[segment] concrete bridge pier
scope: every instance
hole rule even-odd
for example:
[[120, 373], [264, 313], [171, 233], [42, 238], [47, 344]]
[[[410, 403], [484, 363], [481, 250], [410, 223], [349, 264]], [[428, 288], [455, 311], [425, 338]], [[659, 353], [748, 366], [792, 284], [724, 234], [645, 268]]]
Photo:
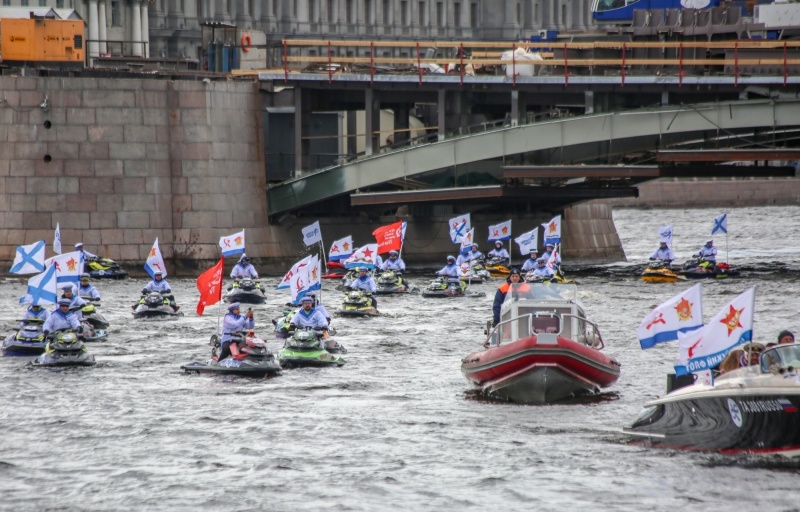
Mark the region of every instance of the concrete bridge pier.
[[301, 88], [295, 88], [294, 93], [294, 138], [295, 176], [300, 176], [305, 172], [309, 171], [310, 140], [308, 137], [310, 134], [310, 120], [311, 116], [310, 99], [311, 91], [306, 92]]
[[365, 90], [365, 155], [370, 156], [380, 152], [380, 120], [381, 104], [379, 94], [372, 87]]

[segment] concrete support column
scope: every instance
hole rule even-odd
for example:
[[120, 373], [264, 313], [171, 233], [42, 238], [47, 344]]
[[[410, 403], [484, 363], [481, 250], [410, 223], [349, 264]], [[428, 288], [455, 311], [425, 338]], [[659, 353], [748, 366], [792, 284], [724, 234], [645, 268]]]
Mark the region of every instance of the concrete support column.
[[516, 10], [517, 0], [504, 0], [504, 20], [503, 31], [504, 29], [503, 39], [511, 38], [515, 37], [519, 27], [516, 16]]
[[374, 90], [370, 88], [366, 90], [365, 97], [365, 152], [366, 156], [377, 154], [380, 150], [380, 133], [374, 133], [380, 131], [380, 100]]
[[149, 5], [146, 0], [142, 2], [141, 9], [141, 21], [142, 41], [146, 44], [142, 45], [143, 53], [143, 57], [150, 57], [149, 34], [149, 11], [148, 13]]
[[142, 57], [143, 56], [141, 41], [142, 41], [141, 22], [141, 13], [140, 2], [137, 0], [133, 0], [132, 5], [132, 12], [133, 16], [132, 23], [132, 31], [133, 29], [132, 38], [133, 42], [132, 55]]
[[108, 53], [107, 44], [106, 45], [107, 35], [107, 31], [106, 2], [107, 1], [103, 0], [98, 3], [98, 14], [99, 22], [98, 20], [99, 29], [98, 38], [102, 41], [99, 45], [99, 51], [102, 55]]
[[437, 133], [438, 141], [442, 141], [445, 140], [446, 128], [446, 92], [443, 88], [438, 90], [437, 105]]
[[406, 143], [410, 140], [409, 124], [409, 110], [410, 112], [409, 104], [399, 104], [394, 106], [394, 130], [407, 130], [405, 131], [398, 131], [393, 133], [392, 139], [394, 144]]
[[294, 141], [295, 163], [295, 177], [302, 175], [303, 172], [309, 170], [310, 141], [307, 137], [310, 135], [310, 103], [308, 100], [307, 95], [303, 93], [301, 88], [295, 88], [294, 93], [294, 104], [295, 108], [294, 117]]
[[346, 151], [349, 159], [354, 157], [358, 153], [357, 128], [357, 111], [347, 110], [346, 115], [347, 128]]
[[99, 44], [95, 41], [99, 39], [98, 1], [96, 0], [89, 0], [89, 40], [93, 41], [89, 45], [89, 56], [93, 58], [97, 57], [99, 53]]
[[594, 108], [594, 91], [587, 91], [584, 93], [585, 99], [585, 109], [584, 114], [588, 115], [589, 114], [593, 114], [595, 109]]
[[662, 106], [669, 105], [670, 103], [669, 96], [669, 92], [665, 91], [662, 91], [661, 96], [661, 104]]
[[520, 99], [519, 90], [513, 90], [511, 93], [511, 114], [510, 116], [511, 126], [514, 127], [519, 125], [520, 115]]

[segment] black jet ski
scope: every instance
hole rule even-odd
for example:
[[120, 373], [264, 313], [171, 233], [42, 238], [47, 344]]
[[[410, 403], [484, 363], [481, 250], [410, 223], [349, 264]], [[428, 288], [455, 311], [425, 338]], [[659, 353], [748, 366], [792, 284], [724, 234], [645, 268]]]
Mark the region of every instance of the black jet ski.
[[376, 282], [377, 286], [376, 294], [383, 294], [406, 293], [416, 291], [401, 274], [391, 270], [381, 272]]
[[229, 288], [223, 300], [230, 303], [237, 302], [249, 304], [262, 304], [266, 301], [266, 297], [260, 283], [249, 277], [236, 280]]
[[123, 279], [127, 277], [128, 273], [122, 269], [116, 262], [108, 258], [101, 258], [90, 258], [85, 261], [84, 268], [84, 272], [89, 273], [92, 278]]
[[91, 366], [96, 364], [94, 356], [88, 352], [84, 344], [75, 333], [68, 331], [58, 331], [50, 334], [45, 350], [40, 356], [30, 363], [31, 365], [41, 367]]
[[342, 316], [357, 316], [361, 317], [370, 316], [380, 316], [381, 314], [378, 310], [372, 296], [363, 290], [353, 290], [347, 292], [340, 308], [335, 311], [335, 314]]
[[467, 282], [462, 281], [456, 282], [451, 282], [443, 277], [438, 277], [430, 282], [430, 283], [422, 292], [422, 297], [485, 297], [485, 292], [476, 292], [468, 290]]
[[3, 355], [8, 356], [23, 356], [38, 355], [44, 352], [47, 343], [42, 328], [44, 320], [37, 318], [31, 318], [24, 320], [19, 320], [26, 323], [14, 334], [10, 335], [3, 341], [2, 346]]
[[344, 365], [346, 361], [341, 356], [335, 355], [348, 352], [343, 346], [335, 341], [323, 338], [323, 333], [309, 328], [297, 330], [292, 337], [287, 339], [278, 356], [281, 366], [286, 368], [340, 366]]
[[84, 298], [87, 303], [86, 305], [80, 308], [83, 319], [97, 329], [108, 329], [110, 323], [98, 309], [101, 304], [97, 301], [90, 302], [90, 299]]
[[239, 359], [229, 356], [222, 360], [218, 360], [220, 352], [220, 345], [218, 335], [212, 335], [210, 343], [212, 347], [212, 358], [205, 363], [194, 362], [181, 366], [187, 373], [196, 373], [230, 375], [259, 378], [267, 378], [279, 375], [281, 371], [281, 366], [276, 360], [272, 352], [268, 349], [264, 340], [255, 336], [252, 331], [230, 343], [238, 343], [239, 352], [245, 356]]
[[170, 304], [169, 298], [157, 292], [150, 292], [141, 297], [138, 303], [133, 310], [133, 315], [135, 319], [163, 319], [174, 318], [184, 316], [183, 312], [174, 310]]
[[691, 279], [707, 279], [705, 278], [720, 279], [738, 276], [740, 275], [740, 271], [733, 269], [727, 263], [721, 262], [717, 263], [698, 258], [685, 262], [681, 270], [678, 271], [679, 274]]

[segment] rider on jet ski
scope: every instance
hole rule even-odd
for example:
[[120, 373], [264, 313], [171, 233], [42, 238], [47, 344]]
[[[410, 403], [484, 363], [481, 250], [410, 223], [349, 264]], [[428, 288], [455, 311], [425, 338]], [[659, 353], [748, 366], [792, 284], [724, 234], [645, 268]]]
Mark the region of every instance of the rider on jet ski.
[[163, 277], [163, 273], [159, 271], [156, 271], [152, 281], [146, 285], [142, 291], [142, 295], [145, 295], [150, 292], [157, 292], [161, 294], [170, 301], [170, 305], [176, 312], [181, 307], [176, 305], [174, 297], [170, 286], [167, 281]]
[[86, 302], [78, 296], [74, 294], [74, 289], [72, 284], [67, 284], [62, 287], [63, 292], [62, 299], [66, 299], [70, 301], [70, 310], [72, 310], [80, 322], [83, 316], [81, 309], [84, 306], [86, 306]]
[[[363, 290], [369, 294], [375, 293], [377, 290], [377, 285], [374, 279], [367, 274], [367, 268], [362, 266], [358, 268], [359, 277], [354, 280], [348, 287], [352, 290]], [[375, 297], [371, 297], [373, 307], [377, 308], [377, 301]]]
[[535, 276], [542, 276], [546, 278], [551, 278], [555, 276], [554, 271], [549, 267], [545, 265], [547, 261], [544, 257], [540, 257], [537, 261], [537, 267], [533, 270], [532, 275]]
[[237, 280], [244, 277], [251, 277], [255, 279], [259, 278], [258, 274], [254, 267], [250, 262], [250, 258], [246, 254], [242, 254], [241, 258], [239, 260], [232, 270], [230, 277]]
[[78, 333], [81, 329], [81, 325], [77, 316], [70, 311], [71, 300], [67, 298], [63, 298], [58, 301], [58, 308], [48, 317], [43, 326], [43, 331], [46, 337], [51, 332], [59, 330], [70, 329]]
[[74, 245], [75, 251], [80, 252], [82, 255], [85, 261], [89, 259], [96, 258], [98, 258], [98, 256], [87, 251], [83, 249], [84, 245], [83, 242], [79, 242]]
[[38, 304], [31, 304], [25, 312], [22, 318], [20, 323], [20, 327], [24, 327], [26, 324], [28, 319], [39, 319], [43, 321], [46, 321], [50, 315], [49, 311], [43, 308]]
[[380, 271], [393, 271], [397, 274], [404, 273], [406, 269], [404, 261], [399, 257], [399, 252], [395, 250], [389, 251], [389, 259], [383, 262], [383, 263], [380, 267]]
[[708, 239], [703, 247], [700, 248], [697, 253], [692, 256], [700, 258], [704, 261], [710, 262], [709, 263], [707, 271], [712, 271], [715, 269], [716, 265], [717, 248], [713, 244], [713, 239]]
[[660, 241], [660, 247], [650, 256], [649, 260], [660, 260], [667, 261], [671, 263], [675, 258], [674, 254], [665, 241]]
[[485, 259], [485, 256], [480, 252], [478, 243], [475, 243], [471, 245], [471, 250], [467, 253], [468, 261], [473, 262], [481, 261]]
[[532, 249], [530, 252], [530, 257], [524, 263], [521, 269], [522, 272], [527, 272], [535, 269], [537, 262], [538, 258], [536, 249]]
[[239, 352], [238, 342], [241, 340], [242, 332], [246, 329], [253, 329], [255, 325], [253, 313], [252, 309], [248, 310], [245, 315], [240, 315], [240, 303], [236, 302], [231, 304], [227, 308], [228, 312], [224, 317], [222, 326], [223, 334], [220, 344], [219, 361], [231, 356], [236, 359], [243, 359], [247, 355]]
[[503, 246], [503, 242], [498, 239], [495, 243], [495, 249], [490, 250], [487, 257], [492, 258], [500, 258], [505, 260], [510, 261], [510, 256], [506, 249]]
[[89, 297], [94, 300], [100, 300], [101, 297], [97, 288], [89, 283], [90, 274], [86, 273], [82, 273], [80, 277], [80, 284], [78, 288], [78, 297]]
[[301, 299], [302, 309], [295, 313], [290, 322], [292, 330], [298, 327], [310, 327], [314, 329], [318, 329], [324, 331], [324, 337], [327, 337], [328, 327], [328, 320], [320, 309], [314, 305], [315, 301], [313, 297], [306, 295]]

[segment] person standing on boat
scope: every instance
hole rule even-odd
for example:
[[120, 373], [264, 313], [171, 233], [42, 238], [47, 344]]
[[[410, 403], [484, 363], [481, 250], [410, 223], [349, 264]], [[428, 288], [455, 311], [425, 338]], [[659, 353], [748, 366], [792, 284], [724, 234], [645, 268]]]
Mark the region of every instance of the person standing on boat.
[[91, 275], [87, 273], [82, 273], [80, 276], [80, 283], [78, 289], [78, 296], [82, 298], [85, 297], [89, 298], [92, 300], [100, 300], [101, 298], [99, 292], [95, 286], [91, 285], [89, 281]]
[[389, 251], [389, 259], [383, 262], [383, 263], [380, 267], [380, 271], [393, 271], [397, 274], [405, 273], [406, 267], [404, 262], [399, 256], [399, 252], [395, 250]]
[[505, 300], [507, 294], [513, 285], [517, 285], [516, 291], [526, 291], [530, 289], [529, 285], [526, 284], [523, 279], [520, 271], [517, 267], [510, 269], [510, 273], [505, 283], [500, 286], [496, 292], [492, 308], [493, 314], [492, 327], [496, 326], [500, 321], [500, 314], [502, 305]]
[[50, 312], [42, 307], [38, 304], [31, 304], [27, 309], [24, 314], [20, 322], [20, 327], [24, 327], [28, 323], [27, 320], [32, 319], [37, 319], [42, 321], [46, 321], [50, 314]]
[[237, 280], [246, 277], [251, 277], [255, 279], [260, 278], [254, 267], [250, 262], [250, 258], [246, 254], [242, 254], [241, 258], [233, 268], [230, 277]]
[[324, 337], [327, 337], [328, 326], [328, 322], [325, 316], [319, 308], [314, 305], [314, 300], [311, 296], [307, 295], [301, 299], [302, 308], [295, 313], [290, 321], [293, 330], [299, 327], [310, 327], [314, 329], [324, 330]]
[[666, 261], [670, 263], [675, 260], [675, 256], [671, 249], [668, 246], [666, 241], [662, 241], [659, 248], [648, 258], [652, 261], [655, 260], [659, 260]]
[[524, 263], [522, 267], [522, 272], [528, 272], [535, 269], [537, 262], [538, 258], [537, 254], [537, 250], [534, 249], [530, 251], [530, 257]]
[[253, 329], [255, 325], [253, 312], [252, 309], [248, 310], [245, 315], [240, 315], [240, 303], [236, 302], [231, 304], [227, 307], [228, 312], [223, 319], [222, 332], [222, 338], [220, 344], [220, 350], [218, 360], [222, 360], [231, 355], [234, 359], [243, 359], [247, 355], [239, 352], [238, 342], [241, 338], [242, 332], [246, 329]]
[[503, 246], [503, 242], [498, 239], [495, 243], [495, 248], [488, 252], [488, 258], [500, 258], [506, 261], [506, 262], [510, 262], [510, 256], [507, 250]]

